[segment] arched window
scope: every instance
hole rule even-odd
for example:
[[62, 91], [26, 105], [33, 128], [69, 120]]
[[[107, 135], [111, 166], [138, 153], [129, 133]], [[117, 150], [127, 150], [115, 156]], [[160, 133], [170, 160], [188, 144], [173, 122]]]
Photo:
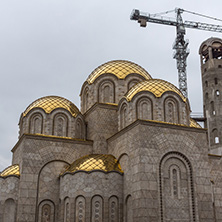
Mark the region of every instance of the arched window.
[[217, 90], [215, 91], [216, 97], [219, 97], [220, 93], [219, 90]]
[[12, 199], [7, 199], [5, 202], [4, 212], [3, 221], [6, 222], [15, 222], [16, 218], [16, 208], [15, 201]]
[[148, 120], [152, 120], [153, 118], [152, 107], [152, 103], [150, 99], [148, 98], [143, 98], [139, 100], [137, 104], [137, 117], [140, 119]]
[[215, 85], [219, 84], [218, 83], [218, 79], [216, 78], [213, 80], [215, 81]]
[[81, 139], [85, 139], [84, 138], [83, 123], [81, 119], [77, 119], [76, 124], [75, 134], [75, 138]]
[[42, 134], [42, 128], [43, 122], [43, 118], [41, 114], [34, 114], [30, 119], [30, 123], [29, 132], [32, 134]]
[[76, 222], [85, 222], [86, 220], [85, 215], [86, 211], [85, 206], [85, 198], [82, 196], [80, 196], [76, 198], [76, 202], [75, 204], [76, 208], [75, 206], [76, 211], [75, 216], [76, 214]]
[[114, 222], [119, 221], [119, 205], [118, 198], [116, 196], [112, 196], [109, 200], [109, 222]]
[[216, 115], [215, 107], [214, 106], [214, 102], [212, 100], [210, 104], [211, 108], [211, 113], [212, 115]]
[[212, 139], [213, 139], [212, 143], [215, 144], [219, 144], [220, 140], [219, 142], [219, 137], [218, 130], [217, 129], [213, 129], [212, 132]]
[[50, 222], [51, 220], [51, 206], [48, 204], [44, 204], [42, 207], [42, 209], [41, 222]]
[[168, 221], [172, 221], [172, 210], [176, 212], [173, 216], [174, 221], [195, 221], [195, 209], [194, 192], [193, 185], [192, 170], [191, 165], [188, 159], [182, 154], [175, 152], [170, 152], [163, 157], [160, 163], [160, 192], [161, 214], [161, 222]]
[[127, 222], [133, 222], [133, 217], [132, 202], [132, 197], [130, 194], [128, 197], [127, 195], [126, 202], [126, 208], [125, 217]]
[[209, 82], [205, 81], [205, 86], [208, 87], [208, 83]]
[[102, 82], [99, 86], [98, 93], [98, 98], [100, 103], [114, 103], [115, 101], [115, 86], [113, 82], [111, 81], [105, 80], [107, 81]]
[[164, 114], [165, 122], [173, 123], [177, 123], [179, 122], [178, 117], [179, 115], [177, 102], [172, 98], [167, 98], [164, 102]]
[[120, 116], [120, 128], [122, 129], [126, 127], [127, 121], [127, 106], [125, 104], [121, 107]]
[[54, 124], [53, 131], [53, 135], [66, 137], [68, 134], [68, 119], [65, 115], [61, 114], [57, 114], [54, 118]]
[[97, 195], [93, 197], [92, 200], [91, 207], [92, 207], [91, 211], [92, 209], [91, 216], [91, 221], [94, 222], [103, 222], [104, 218], [103, 217], [103, 201], [102, 197], [101, 197]]
[[69, 198], [66, 198], [64, 204], [65, 202], [65, 209], [64, 222], [70, 222], [70, 209]]
[[89, 106], [89, 90], [87, 87], [84, 91], [83, 100], [83, 112], [86, 112]]

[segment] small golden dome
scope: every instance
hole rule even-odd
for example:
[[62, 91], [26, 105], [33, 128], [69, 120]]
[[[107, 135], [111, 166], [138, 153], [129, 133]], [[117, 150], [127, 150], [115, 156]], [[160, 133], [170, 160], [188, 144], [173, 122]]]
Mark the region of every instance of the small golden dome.
[[190, 127], [198, 128], [202, 128], [194, 119], [190, 118]]
[[109, 73], [113, 74], [119, 79], [124, 79], [130, 74], [138, 74], [142, 76], [147, 80], [152, 78], [147, 71], [140, 66], [132, 62], [123, 60], [116, 60], [108, 62], [104, 64], [103, 64], [94, 70], [90, 75], [87, 80], [88, 84], [92, 84], [95, 80], [97, 78], [103, 74], [107, 74]]
[[12, 165], [3, 170], [0, 174], [0, 177], [6, 177], [12, 175], [20, 176], [19, 167], [19, 165], [15, 164], [17, 165]]
[[63, 174], [67, 172], [68, 172], [72, 173], [80, 170], [89, 172], [90, 171], [95, 170], [99, 170], [107, 172], [113, 171], [117, 171], [123, 173], [123, 172], [120, 165], [114, 156], [110, 155], [98, 154], [89, 154], [91, 155], [84, 156], [80, 158], [75, 161], [67, 168]]
[[186, 102], [186, 99], [178, 88], [172, 84], [166, 81], [159, 79], [151, 79], [149, 80], [143, 81], [137, 84], [129, 90], [125, 96], [127, 100], [127, 101], [131, 101], [134, 96], [138, 93], [143, 91], [147, 91], [152, 93], [157, 97], [161, 97], [163, 94], [164, 93], [168, 91], [174, 92], [179, 95], [184, 102]]
[[80, 111], [78, 109], [73, 103], [66, 99], [62, 97], [54, 96], [45, 96], [47, 97], [43, 97], [36, 100], [28, 106], [26, 110], [24, 111], [23, 116], [25, 116], [27, 115], [29, 111], [33, 110], [35, 108], [42, 108], [46, 113], [50, 113], [54, 110], [58, 108], [62, 108], [67, 110], [75, 117], [77, 116]]

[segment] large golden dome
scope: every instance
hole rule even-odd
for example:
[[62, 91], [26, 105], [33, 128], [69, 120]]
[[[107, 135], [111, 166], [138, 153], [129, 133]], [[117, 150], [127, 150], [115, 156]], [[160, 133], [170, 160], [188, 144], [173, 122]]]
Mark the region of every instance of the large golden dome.
[[117, 171], [123, 173], [123, 172], [120, 165], [114, 156], [110, 155], [98, 154], [91, 154], [82, 157], [73, 162], [65, 171], [63, 174], [67, 172], [73, 173], [77, 171], [86, 171], [88, 172], [94, 170], [99, 170], [107, 172], [113, 171]]
[[152, 78], [147, 71], [140, 66], [132, 62], [123, 60], [116, 60], [108, 62], [104, 64], [103, 64], [94, 70], [90, 75], [87, 80], [88, 84], [92, 84], [97, 78], [103, 74], [112, 74], [116, 76], [117, 78], [121, 79], [125, 79], [127, 75], [132, 74], [138, 74], [142, 76], [147, 80]]
[[62, 108], [67, 110], [68, 111], [75, 117], [77, 116], [80, 111], [78, 109], [73, 103], [66, 99], [62, 97], [54, 96], [47, 96], [38, 99], [29, 105], [25, 111], [24, 110], [23, 116], [26, 116], [28, 113], [29, 112], [35, 108], [39, 108], [43, 109], [46, 113], [50, 113], [54, 110], [58, 108]]
[[179, 95], [184, 102], [186, 102], [186, 99], [178, 88], [172, 84], [166, 81], [159, 79], [149, 79], [151, 80], [146, 80], [139, 83], [132, 87], [125, 96], [127, 100], [127, 101], [131, 101], [134, 96], [138, 93], [143, 91], [147, 91], [153, 93], [155, 97], [161, 97], [165, 92], [169, 91], [174, 92]]

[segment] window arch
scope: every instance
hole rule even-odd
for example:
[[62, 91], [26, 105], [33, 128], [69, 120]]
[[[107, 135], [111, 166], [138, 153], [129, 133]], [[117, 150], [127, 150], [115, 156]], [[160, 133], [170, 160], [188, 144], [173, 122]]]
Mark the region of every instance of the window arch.
[[161, 222], [166, 221], [171, 221], [172, 209], [176, 212], [173, 219], [176, 221], [196, 221], [195, 215], [195, 209], [194, 192], [192, 170], [191, 164], [187, 158], [183, 154], [176, 152], [171, 152], [164, 155], [160, 162], [159, 170], [160, 192], [161, 214]]
[[41, 114], [39, 113], [35, 114], [33, 114], [30, 119], [30, 123], [28, 124], [30, 124], [29, 128], [29, 132], [32, 134], [42, 134], [43, 126], [43, 118]]
[[167, 98], [166, 100], [165, 98], [164, 105], [164, 120], [165, 122], [174, 123], [179, 123], [179, 114], [177, 101], [174, 100], [176, 99], [171, 98]]
[[5, 201], [3, 221], [6, 222], [14, 222], [16, 219], [16, 205], [14, 200], [10, 198], [11, 199], [8, 199]]
[[62, 136], [66, 137], [68, 134], [68, 120], [67, 116], [66, 116], [63, 114], [59, 114], [55, 115], [53, 122], [53, 135], [58, 136]]
[[68, 197], [67, 197], [64, 202], [64, 210], [65, 208], [64, 215], [64, 222], [70, 222], [70, 202]]
[[38, 221], [41, 222], [54, 222], [54, 213], [55, 207], [53, 202], [49, 200], [43, 200], [39, 205], [39, 217]]
[[152, 101], [148, 98], [141, 98], [137, 103], [136, 107], [137, 109], [137, 118], [147, 120], [152, 120], [153, 118], [153, 112]]
[[75, 134], [75, 138], [82, 139], [84, 139], [84, 126], [83, 122], [79, 117], [76, 121]]
[[84, 90], [83, 99], [83, 112], [86, 112], [89, 106], [89, 88], [88, 87]]
[[132, 203], [133, 205], [132, 201], [132, 197], [133, 196], [129, 195], [126, 197], [126, 201], [125, 206], [126, 204], [125, 213], [125, 219], [126, 219], [125, 221], [129, 222], [133, 222], [133, 210]]
[[216, 115], [215, 106], [214, 105], [214, 101], [211, 101], [210, 105], [211, 109], [211, 113], [212, 115]]
[[78, 196], [76, 199], [75, 206], [76, 214], [75, 212], [76, 222], [85, 222], [86, 220], [86, 201], [84, 197], [82, 196]]
[[212, 132], [212, 144], [219, 144], [220, 140], [219, 142], [219, 137], [218, 130], [217, 129], [213, 129]]
[[120, 128], [122, 129], [126, 127], [127, 121], [127, 105], [125, 104], [123, 104], [120, 111]]
[[216, 86], [218, 83], [218, 79], [216, 78], [214, 80]]
[[119, 201], [117, 197], [115, 196], [113, 196], [109, 198], [109, 222], [114, 222], [119, 221]]
[[98, 101], [101, 103], [115, 103], [115, 87], [114, 83], [110, 80], [105, 80], [107, 81], [103, 81], [99, 86], [98, 89]]
[[93, 197], [91, 203], [91, 221], [94, 222], [103, 222], [104, 218], [103, 217], [103, 200], [101, 196], [97, 195]]

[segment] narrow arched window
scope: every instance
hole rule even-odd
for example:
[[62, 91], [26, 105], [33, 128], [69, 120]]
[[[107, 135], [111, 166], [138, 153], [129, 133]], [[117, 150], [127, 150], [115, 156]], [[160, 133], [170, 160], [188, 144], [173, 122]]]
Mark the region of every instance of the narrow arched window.
[[42, 132], [43, 119], [41, 114], [34, 114], [30, 119], [30, 125], [29, 129], [31, 130], [29, 130], [31, 134], [41, 134]]
[[50, 222], [51, 220], [50, 216], [51, 218], [51, 206], [48, 204], [46, 204], [42, 206], [42, 209], [41, 222]]
[[62, 114], [59, 114], [55, 116], [54, 119], [53, 135], [66, 137], [68, 133], [67, 130], [68, 132], [68, 120], [66, 116]]
[[152, 110], [152, 103], [150, 99], [148, 98], [141, 98], [138, 102], [136, 106], [137, 106], [137, 117], [140, 119], [148, 120], [152, 120], [152, 115], [153, 117]]
[[205, 81], [205, 86], [208, 87], [208, 83], [209, 82]]
[[215, 81], [215, 85], [219, 84], [218, 83], [218, 79], [216, 78], [213, 80]]
[[114, 196], [112, 196], [109, 200], [109, 222], [114, 222], [119, 221], [119, 205], [118, 198]]
[[212, 100], [210, 104], [211, 104], [211, 113], [212, 115], [216, 115], [215, 107], [214, 106], [214, 102]]
[[92, 206], [91, 221], [94, 222], [103, 222], [104, 218], [103, 217], [103, 199], [99, 196], [94, 196], [92, 199]]
[[103, 82], [99, 85], [98, 90], [98, 99], [100, 103], [114, 103], [115, 101], [115, 86], [113, 82], [109, 80], [107, 80]]
[[75, 214], [76, 220], [74, 221], [79, 222], [85, 222], [86, 220], [85, 216], [86, 212], [85, 203], [85, 198], [82, 196], [78, 196], [80, 197], [77, 197], [75, 205], [77, 206], [75, 206], [76, 212]]
[[164, 105], [164, 117], [166, 122], [173, 123], [178, 123], [179, 119], [178, 117], [179, 115], [177, 102], [173, 98], [169, 98], [165, 100]]
[[127, 109], [126, 105], [123, 105], [120, 112], [120, 128], [122, 129], [126, 127], [127, 117]]
[[216, 90], [215, 93], [217, 97], [221, 94], [220, 93], [219, 90]]

